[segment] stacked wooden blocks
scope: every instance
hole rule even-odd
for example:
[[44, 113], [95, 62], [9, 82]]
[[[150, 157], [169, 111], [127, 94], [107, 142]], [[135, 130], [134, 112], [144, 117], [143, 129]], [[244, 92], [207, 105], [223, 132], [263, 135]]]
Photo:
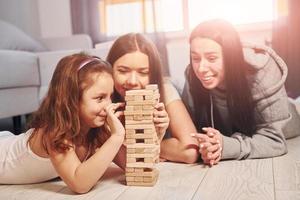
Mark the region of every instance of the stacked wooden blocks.
[[154, 107], [159, 101], [160, 94], [159, 96], [158, 86], [156, 84], [146, 85], [145, 89], [126, 91], [125, 102], [126, 100], [126, 107], [124, 112], [125, 116], [125, 123], [126, 137], [125, 141], [127, 148], [126, 175], [126, 181], [127, 185], [136, 186], [153, 186], [156, 182], [159, 174], [157, 169], [155, 169], [155, 165], [159, 160], [160, 145], [158, 139], [155, 127], [153, 121], [153, 115]]

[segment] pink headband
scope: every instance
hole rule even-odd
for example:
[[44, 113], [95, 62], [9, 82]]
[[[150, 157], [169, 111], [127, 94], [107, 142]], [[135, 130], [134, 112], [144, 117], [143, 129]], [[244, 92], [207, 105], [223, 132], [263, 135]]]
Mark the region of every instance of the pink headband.
[[87, 60], [80, 64], [79, 68], [78, 66], [78, 71], [85, 66], [94, 61], [98, 61], [101, 62], [102, 60], [101, 59], [96, 57], [94, 57], [87, 59]]

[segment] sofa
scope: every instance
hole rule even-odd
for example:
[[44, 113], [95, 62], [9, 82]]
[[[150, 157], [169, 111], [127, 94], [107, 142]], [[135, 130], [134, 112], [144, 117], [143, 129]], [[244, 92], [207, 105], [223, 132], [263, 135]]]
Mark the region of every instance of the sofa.
[[63, 37], [49, 38], [39, 38], [37, 41], [12, 25], [6, 22], [0, 21], [0, 119], [13, 117], [15, 133], [20, 132], [20, 116], [29, 114], [36, 111], [47, 91], [53, 73], [57, 63], [62, 57], [83, 51], [100, 57], [105, 58], [108, 50], [108, 48], [101, 48], [97, 49], [93, 48], [91, 39], [88, 35], [82, 34]]

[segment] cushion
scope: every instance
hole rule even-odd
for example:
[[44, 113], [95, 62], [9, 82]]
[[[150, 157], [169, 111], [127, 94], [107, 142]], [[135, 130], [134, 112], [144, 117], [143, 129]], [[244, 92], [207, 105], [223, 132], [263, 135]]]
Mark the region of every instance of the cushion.
[[44, 46], [37, 41], [32, 38], [20, 29], [13, 25], [4, 21], [0, 20], [0, 49], [13, 50], [28, 51], [32, 52], [45, 51], [46, 49]]
[[1, 76], [0, 81], [0, 89], [7, 88], [23, 87], [34, 86], [38, 87], [40, 84], [39, 70], [38, 63], [38, 58], [35, 53], [20, 51], [4, 50], [0, 50], [0, 72]]

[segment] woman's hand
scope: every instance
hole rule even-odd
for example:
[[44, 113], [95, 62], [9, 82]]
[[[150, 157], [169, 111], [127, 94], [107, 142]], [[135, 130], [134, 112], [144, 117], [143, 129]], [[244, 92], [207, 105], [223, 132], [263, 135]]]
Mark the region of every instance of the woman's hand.
[[156, 128], [156, 129], [158, 136], [159, 141], [161, 141], [163, 138], [169, 125], [169, 121], [170, 121], [164, 105], [163, 103], [159, 103], [154, 106], [154, 109], [155, 107], [153, 114], [153, 121]]
[[105, 108], [106, 114], [107, 112], [106, 124], [107, 124], [109, 129], [110, 129], [111, 134], [114, 135], [114, 134], [123, 136], [125, 135], [125, 131], [124, 127], [119, 119], [120, 116], [124, 114], [124, 112], [122, 111], [116, 111], [118, 108], [123, 107], [124, 107], [125, 103], [111, 103]]
[[204, 128], [202, 129], [206, 132], [203, 134], [191, 134], [198, 139], [199, 145], [199, 152], [203, 161], [205, 164], [209, 164], [211, 166], [216, 164], [221, 160], [222, 148], [223, 144], [222, 135], [219, 131], [213, 128], [209, 127], [208, 128]]

